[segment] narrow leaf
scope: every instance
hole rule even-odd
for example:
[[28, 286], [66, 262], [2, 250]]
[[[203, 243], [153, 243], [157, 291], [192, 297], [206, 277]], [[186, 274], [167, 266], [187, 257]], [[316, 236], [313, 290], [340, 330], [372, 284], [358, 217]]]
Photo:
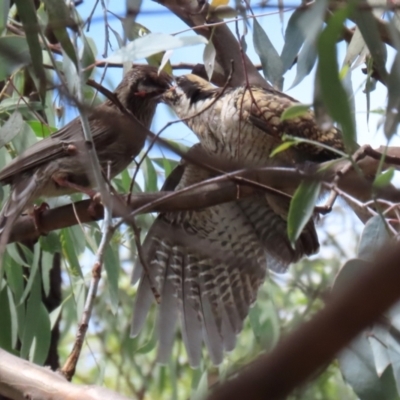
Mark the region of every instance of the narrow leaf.
[[282, 143], [275, 148], [274, 148], [269, 157], [271, 158], [280, 153], [286, 150], [296, 144], [298, 142], [289, 140]]
[[358, 257], [364, 260], [368, 260], [370, 261], [374, 259], [376, 253], [390, 238], [389, 232], [385, 222], [382, 216], [376, 215], [369, 219], [365, 226], [361, 236], [358, 252]]
[[297, 189], [291, 201], [288, 216], [288, 222], [287, 226], [289, 239], [293, 245], [296, 242], [304, 228], [312, 216], [317, 199], [320, 192], [320, 182], [302, 182]]
[[9, 12], [10, 4], [10, 0], [2, 0], [0, 4], [0, 34], [2, 33], [6, 26], [7, 21]]
[[254, 19], [253, 32], [253, 39], [255, 51], [259, 55], [265, 77], [271, 82], [273, 86], [279, 89], [282, 89], [283, 83], [283, 66], [282, 61], [278, 53], [272, 43], [263, 29], [256, 19]]
[[380, 188], [388, 186], [391, 182], [394, 176], [395, 170], [392, 166], [388, 170], [382, 173], [375, 178], [373, 185], [376, 188]]
[[64, 1], [54, 0], [44, 0], [44, 2], [50, 23], [50, 27], [60, 44], [63, 49], [70, 59], [72, 60], [76, 67], [78, 67], [78, 62], [76, 54], [75, 49], [70, 39], [68, 34], [67, 27], [74, 29], [76, 24], [71, 17], [69, 9]]
[[169, 50], [201, 44], [207, 44], [208, 40], [201, 36], [174, 36], [162, 33], [151, 33], [129, 43], [128, 45], [118, 50], [106, 59], [105, 62], [120, 63], [146, 58], [154, 54]]
[[355, 9], [354, 20], [359, 28], [366, 43], [375, 65], [383, 82], [386, 82], [388, 76], [385, 65], [386, 64], [387, 54], [385, 45], [381, 39], [376, 18], [372, 12], [366, 0], [359, 0]]
[[36, 13], [36, 9], [32, 0], [15, 0], [16, 5], [18, 10], [18, 14], [23, 24], [24, 30], [26, 35], [26, 39], [28, 44], [32, 61], [34, 71], [40, 83], [39, 91], [41, 99], [44, 103], [46, 92], [46, 76], [43, 64], [43, 59], [41, 46], [39, 40], [39, 30], [40, 28]]
[[356, 135], [353, 117], [351, 113], [347, 94], [339, 78], [337, 61], [336, 46], [337, 41], [342, 33], [343, 25], [350, 12], [349, 7], [346, 7], [337, 11], [329, 20], [327, 26], [320, 36], [318, 43], [319, 64], [318, 67], [318, 77], [322, 98], [329, 112], [336, 121], [340, 123], [343, 133], [343, 138], [347, 149], [351, 152], [355, 149]]
[[18, 111], [15, 111], [0, 129], [0, 148], [9, 142], [17, 135], [23, 130], [24, 121], [21, 115]]
[[31, 62], [31, 58], [28, 44], [25, 38], [21, 37], [13, 36], [5, 36], [0, 38], [0, 52], [2, 59], [0, 65], [0, 81], [4, 80], [10, 75], [20, 68], [27, 65]]
[[308, 112], [311, 106], [312, 105], [306, 104], [296, 104], [292, 106], [284, 110], [284, 111], [281, 116], [281, 121], [283, 121], [302, 116]]
[[306, 10], [298, 8], [294, 11], [289, 20], [285, 33], [285, 43], [281, 55], [283, 66], [283, 71], [285, 72], [290, 69], [303, 44], [307, 38], [310, 43], [315, 41], [316, 36], [322, 27], [323, 19], [326, 7], [326, 0], [320, 0], [316, 2]]
[[203, 55], [203, 61], [207, 75], [209, 80], [211, 80], [213, 73], [215, 64], [216, 52], [215, 48], [211, 40], [210, 40], [205, 47]]

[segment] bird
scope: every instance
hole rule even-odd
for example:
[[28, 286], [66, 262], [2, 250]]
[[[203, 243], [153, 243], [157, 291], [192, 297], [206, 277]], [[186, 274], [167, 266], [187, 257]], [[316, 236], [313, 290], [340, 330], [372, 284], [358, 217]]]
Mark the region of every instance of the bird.
[[[255, 196], [193, 211], [171, 212], [159, 214], [148, 232], [143, 245], [143, 257], [147, 265], [146, 274], [140, 259], [135, 264], [133, 283], [139, 280], [130, 335], [136, 337], [141, 331], [154, 298], [152, 292], [156, 291], [161, 297], [156, 325], [159, 342], [157, 360], [166, 364], [171, 353], [177, 320], [181, 321], [182, 336], [191, 366], [197, 368], [201, 359], [203, 341], [207, 347], [212, 363], [221, 364], [225, 351], [234, 350], [236, 340], [251, 306], [256, 300], [258, 290], [270, 270], [284, 273], [290, 264], [318, 251], [319, 243], [314, 221], [310, 220], [293, 247], [287, 236], [287, 216], [290, 200], [273, 194], [261, 193]], [[311, 110], [296, 118], [281, 121], [283, 111], [299, 102], [289, 96], [276, 90], [252, 86], [218, 88], [196, 75], [190, 74], [176, 78], [176, 84], [163, 94], [163, 99], [196, 135], [200, 142], [188, 152], [188, 156], [200, 150], [211, 156], [245, 168], [279, 165], [293, 166], [309, 161], [318, 163], [337, 158], [337, 153], [329, 150], [328, 146], [344, 152], [344, 146], [340, 130], [334, 126], [325, 131], [319, 127]], [[214, 172], [195, 164], [183, 161], [173, 179], [177, 185], [166, 183], [168, 190], [179, 190], [215, 176]], [[283, 133], [322, 143], [326, 146], [320, 147], [309, 142], [290, 147], [271, 158], [271, 152], [282, 143]]]
[[[10, 194], [0, 213], [0, 234], [4, 233], [6, 227], [10, 227], [22, 212], [36, 200], [41, 197], [55, 197], [80, 192], [93, 195], [93, 184], [88, 163], [81, 120], [77, 117], [55, 133], [35, 143], [11, 161], [0, 173], [0, 185], [10, 185]], [[146, 134], [135, 127], [113, 101], [109, 99], [88, 112], [88, 118], [94, 145], [103, 173], [112, 178], [124, 170], [144, 146]], [[163, 71], [159, 73], [157, 68], [149, 65], [134, 65], [125, 75], [114, 93], [120, 104], [136, 118], [144, 127], [149, 128], [161, 95], [171, 84], [171, 77]]]

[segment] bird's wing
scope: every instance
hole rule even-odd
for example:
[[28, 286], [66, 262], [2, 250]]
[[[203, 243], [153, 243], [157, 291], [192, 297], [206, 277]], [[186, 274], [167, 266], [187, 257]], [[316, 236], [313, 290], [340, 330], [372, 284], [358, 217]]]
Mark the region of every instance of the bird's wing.
[[[7, 183], [12, 182], [14, 177], [19, 175], [24, 172], [36, 168], [53, 160], [73, 154], [68, 151], [68, 145], [73, 144], [80, 147], [83, 143], [83, 133], [80, 119], [76, 118], [59, 130], [48, 137], [35, 143], [14, 159], [0, 172], [0, 182]], [[99, 112], [97, 110], [95, 119], [94, 115], [89, 116], [89, 121], [92, 135], [94, 142], [96, 148], [105, 148], [115, 140], [115, 136], [106, 134], [111, 126], [105, 121], [100, 121]], [[123, 123], [117, 118], [107, 118], [114, 125]], [[110, 113], [104, 114], [108, 117]], [[122, 117], [119, 112], [117, 116]]]
[[[222, 360], [224, 350], [234, 349], [236, 334], [240, 332], [251, 305], [256, 299], [258, 289], [265, 277], [267, 264], [264, 250], [253, 228], [235, 201], [192, 212], [185, 212], [161, 214], [150, 229], [143, 245], [143, 252], [150, 276], [146, 276], [139, 260], [135, 266], [134, 280], [140, 279], [135, 306], [131, 334], [135, 336], [139, 334], [153, 300], [152, 286], [161, 297], [157, 329], [160, 341], [158, 358], [162, 362], [167, 362], [172, 347], [177, 319], [180, 315], [183, 340], [187, 349], [191, 366], [197, 366], [200, 361], [202, 340], [206, 344], [213, 362], [218, 365]], [[179, 188], [207, 178], [208, 172], [189, 164], [185, 169]]]
[[236, 203], [238, 205], [249, 222], [250, 222], [257, 237], [260, 241], [267, 254], [268, 259], [267, 264], [269, 269], [279, 273], [285, 272], [290, 264], [296, 262], [306, 255], [311, 255], [316, 253], [319, 249], [319, 242], [313, 219], [309, 221], [303, 230], [299, 238], [293, 247], [288, 237], [286, 216], [289, 208], [289, 202], [277, 196], [272, 195], [260, 196], [242, 199]]
[[[325, 130], [318, 126], [313, 112], [309, 110], [297, 117], [281, 121], [282, 113], [291, 106], [298, 104], [295, 100], [281, 93], [256, 87], [252, 89], [252, 94], [248, 90], [244, 95], [242, 108], [244, 109], [249, 122], [268, 134], [275, 136], [279, 139], [285, 134], [310, 140], [329, 146], [337, 150], [344, 151], [344, 146], [342, 134], [335, 126]], [[320, 146], [303, 143], [295, 146], [303, 156], [298, 159], [320, 162], [339, 157], [336, 154]]]

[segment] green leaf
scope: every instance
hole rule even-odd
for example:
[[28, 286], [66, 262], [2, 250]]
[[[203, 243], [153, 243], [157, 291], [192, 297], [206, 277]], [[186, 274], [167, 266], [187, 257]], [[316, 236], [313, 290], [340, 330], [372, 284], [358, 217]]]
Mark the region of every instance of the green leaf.
[[30, 112], [36, 110], [43, 110], [43, 105], [39, 102], [30, 102], [29, 98], [25, 97], [15, 97], [2, 100], [0, 104], [0, 113], [9, 113], [18, 110], [21, 112]]
[[149, 57], [150, 56], [164, 51], [201, 44], [207, 44], [208, 42], [203, 36], [174, 36], [162, 33], [151, 33], [129, 43], [129, 44], [113, 53], [112, 55], [105, 59], [106, 62], [123, 64], [122, 63], [136, 60]]
[[146, 354], [153, 350], [155, 348], [158, 341], [157, 334], [155, 329], [154, 328], [152, 334], [150, 338], [143, 346], [138, 349], [137, 349], [136, 353], [141, 354]]
[[388, 186], [391, 182], [394, 176], [395, 170], [392, 166], [388, 170], [375, 177], [375, 179], [373, 185], [376, 188], [382, 188]]
[[64, 257], [68, 262], [70, 269], [71, 273], [75, 276], [83, 277], [83, 276], [77, 255], [77, 252], [75, 248], [73, 239], [71, 234], [71, 230], [67, 228], [61, 230], [60, 239], [62, 247], [62, 252]]
[[10, 4], [10, 0], [2, 0], [0, 4], [0, 34], [2, 34], [6, 26], [7, 21], [9, 12]]
[[37, 137], [42, 139], [52, 134], [52, 133], [57, 131], [57, 128], [46, 125], [41, 122], [36, 120], [31, 120], [33, 121], [27, 121], [27, 123], [31, 129], [32, 129], [36, 136]]
[[[387, 367], [390, 365], [391, 361], [387, 344], [388, 329], [379, 324], [375, 324], [371, 330], [371, 334], [367, 336], [373, 353], [376, 371], [379, 377], [383, 374]], [[398, 347], [397, 343], [394, 347]], [[394, 370], [396, 368], [393, 364]], [[399, 375], [395, 375], [395, 377]]]
[[[29, 350], [29, 360], [34, 363], [39, 365], [43, 365], [47, 358], [50, 345], [51, 337], [50, 320], [49, 315], [44, 305], [41, 301], [38, 306], [33, 310], [35, 317], [35, 326], [30, 325], [30, 329], [35, 329], [32, 344]], [[28, 303], [28, 309], [29, 307], [29, 301]]]
[[371, 55], [374, 61], [374, 64], [383, 82], [386, 83], [388, 76], [385, 65], [386, 64], [387, 54], [385, 45], [381, 38], [379, 30], [378, 24], [366, 0], [359, 0], [355, 3], [356, 5], [354, 15], [354, 21], [357, 25], [363, 37]]
[[108, 288], [110, 293], [111, 307], [112, 311], [114, 315], [117, 313], [119, 304], [119, 294], [118, 287], [119, 279], [120, 265], [117, 248], [118, 242], [113, 247], [109, 245], [105, 251], [104, 258], [104, 266], [107, 274], [108, 282]]
[[271, 158], [280, 153], [297, 144], [297, 142], [295, 141], [287, 140], [289, 141], [285, 141], [276, 147], [274, 148], [269, 157]]
[[157, 181], [157, 174], [153, 164], [150, 158], [146, 157], [145, 163], [143, 166], [143, 172], [145, 179], [145, 191], [148, 192], [154, 192], [158, 190]]
[[307, 75], [309, 75], [313, 68], [317, 59], [317, 52], [314, 38], [306, 41], [298, 56], [297, 64], [296, 69], [296, 76], [290, 88], [292, 88], [299, 84]]
[[61, 252], [61, 246], [60, 239], [58, 234], [54, 232], [51, 232], [45, 236], [41, 236], [39, 239], [40, 243], [40, 245], [43, 251], [53, 254], [57, 252]]
[[357, 281], [362, 273], [368, 268], [372, 267], [371, 266], [370, 262], [363, 259], [357, 259], [351, 259], [346, 262], [340, 270], [338, 274], [335, 279], [332, 290], [332, 294], [336, 296], [340, 296], [345, 290]]
[[391, 367], [387, 368], [380, 379], [376, 373], [374, 360], [372, 351], [368, 341], [366, 333], [362, 333], [345, 348], [338, 356], [340, 368], [345, 379], [351, 386], [360, 400], [394, 400], [399, 399], [396, 388], [396, 384], [393, 375], [393, 371]]
[[22, 125], [20, 130], [18, 131], [18, 135], [16, 136], [12, 139], [12, 143], [17, 153], [19, 154], [32, 145], [37, 142], [37, 140], [36, 136], [33, 131], [28, 124], [24, 121]]
[[347, 6], [335, 12], [329, 20], [325, 29], [320, 36], [318, 42], [319, 65], [318, 66], [318, 80], [323, 100], [330, 114], [341, 126], [343, 133], [343, 139], [346, 147], [349, 152], [355, 151], [356, 139], [356, 135], [353, 117], [350, 107], [347, 94], [340, 80], [338, 72], [336, 48], [336, 43], [342, 33], [343, 25], [351, 11], [351, 7]]
[[284, 111], [281, 116], [281, 121], [283, 121], [294, 118], [302, 116], [308, 112], [311, 106], [312, 105], [306, 104], [296, 104], [292, 106], [284, 110]]
[[288, 222], [287, 226], [289, 239], [293, 245], [296, 242], [304, 228], [312, 216], [317, 199], [320, 192], [320, 182], [302, 182], [297, 189], [291, 201], [288, 216]]
[[10, 245], [7, 245], [7, 252], [4, 257], [4, 268], [6, 276], [8, 286], [12, 291], [14, 295], [17, 302], [19, 303], [20, 299], [22, 296], [24, 289], [23, 265], [17, 262], [9, 256], [8, 252]]
[[34, 2], [30, 0], [15, 0], [16, 5], [18, 10], [18, 14], [22, 22], [26, 36], [26, 39], [28, 44], [32, 62], [35, 73], [40, 82], [39, 93], [42, 100], [44, 103], [46, 92], [46, 76], [43, 64], [43, 59], [41, 46], [39, 40], [39, 30], [40, 28], [35, 9]]
[[0, 314], [0, 326], [2, 327], [0, 330], [0, 347], [8, 351], [12, 351], [13, 346], [12, 345], [12, 322], [11, 313], [8, 292], [9, 290], [7, 286], [4, 286], [2, 290], [0, 290], [0, 309], [2, 310]]
[[[83, 77], [85, 83], [87, 81], [86, 80], [90, 78], [91, 74], [93, 73], [95, 61], [96, 61], [95, 56], [95, 52], [94, 54], [93, 48], [95, 49], [96, 47], [94, 41], [90, 38], [87, 37], [83, 35], [81, 38], [84, 44], [83, 51], [81, 58], [81, 63], [83, 70], [84, 68]], [[92, 46], [91, 44], [92, 41]], [[87, 68], [90, 67], [92, 68]]]
[[[129, 40], [134, 40], [146, 36], [152, 32], [146, 27], [136, 22], [132, 24], [127, 24], [122, 21], [125, 32]], [[162, 65], [166, 52], [160, 52], [147, 57], [146, 56], [146, 61], [153, 66], [159, 67]], [[173, 75], [172, 67], [169, 59], [162, 68], [166, 72], [170, 75]], [[119, 46], [122, 47], [122, 44]]]
[[266, 33], [256, 19], [254, 17], [253, 32], [253, 36], [254, 48], [260, 59], [265, 77], [271, 82], [273, 86], [281, 90], [283, 85], [283, 66], [282, 61], [279, 55]]
[[[25, 287], [25, 289], [19, 304], [22, 304], [30, 293], [31, 293], [31, 289], [34, 282], [38, 275], [40, 278], [40, 274], [38, 274], [40, 253], [41, 252], [40, 247], [38, 243], [36, 243], [34, 247], [33, 257], [32, 261], [28, 259], [28, 264], [30, 267], [29, 273], [29, 277]], [[27, 251], [29, 251], [28, 248]]]
[[214, 45], [210, 39], [209, 41], [205, 47], [203, 54], [203, 61], [207, 75], [209, 80], [211, 80], [213, 73], [215, 64], [216, 52]]
[[198, 385], [196, 389], [191, 397], [191, 400], [202, 400], [206, 399], [208, 392], [208, 373], [207, 369], [205, 369], [201, 377]]
[[17, 135], [23, 130], [25, 123], [21, 115], [18, 111], [15, 111], [0, 129], [0, 148], [9, 142]]
[[[285, 33], [285, 43], [281, 55], [283, 67], [283, 72], [285, 72], [291, 68], [306, 38], [310, 44], [315, 41], [316, 36], [321, 28], [326, 7], [326, 1], [324, 0], [317, 1], [306, 10], [299, 8], [295, 10], [289, 19]], [[299, 67], [298, 69], [298, 76], [299, 74]]]
[[0, 38], [0, 53], [2, 57], [2, 60], [0, 64], [0, 81], [2, 81], [19, 69], [27, 65], [31, 62], [31, 58], [28, 44], [25, 38], [21, 37], [13, 36], [5, 36]]
[[369, 219], [365, 226], [361, 236], [358, 252], [358, 257], [367, 260], [372, 261], [377, 251], [381, 248], [387, 243], [390, 238], [390, 234], [383, 217], [379, 215], [376, 215]]
[[41, 252], [41, 273], [43, 290], [46, 297], [48, 297], [50, 292], [50, 272], [53, 267], [53, 264], [54, 254], [48, 252], [42, 251]]
[[397, 127], [400, 121], [400, 58], [399, 53], [397, 53], [394, 60], [392, 65], [390, 74], [388, 77], [388, 101], [387, 108], [386, 117], [384, 125], [384, 131], [387, 138], [390, 138], [396, 133]]
[[76, 24], [71, 17], [69, 9], [64, 1], [54, 0], [43, 0], [46, 7], [46, 9], [50, 23], [50, 26], [55, 36], [63, 49], [70, 59], [72, 60], [76, 67], [78, 67], [78, 62], [76, 54], [75, 49], [70, 39], [68, 34], [67, 27], [74, 28]]
[[175, 160], [166, 158], [167, 157], [164, 157], [160, 158], [152, 158], [152, 161], [158, 165], [159, 167], [164, 169], [164, 173], [166, 177], [169, 176], [173, 169], [177, 166], [178, 166], [179, 162]]

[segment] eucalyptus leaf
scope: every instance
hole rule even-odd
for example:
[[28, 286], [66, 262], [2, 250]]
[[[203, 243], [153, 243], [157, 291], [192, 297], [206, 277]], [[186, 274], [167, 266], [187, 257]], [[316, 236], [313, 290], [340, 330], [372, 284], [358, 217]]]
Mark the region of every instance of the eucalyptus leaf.
[[387, 53], [385, 45], [381, 39], [378, 24], [366, 0], [359, 0], [354, 12], [354, 20], [360, 30], [371, 55], [373, 57], [374, 63], [382, 81], [386, 83], [388, 76], [385, 65], [387, 57]]
[[136, 60], [149, 57], [150, 56], [164, 51], [201, 44], [207, 44], [208, 40], [201, 36], [174, 36], [162, 33], [151, 33], [140, 38], [134, 40], [105, 59], [106, 62], [123, 64], [122, 63]]
[[329, 20], [326, 27], [319, 37], [318, 44], [319, 63], [318, 68], [318, 80], [323, 101], [330, 114], [341, 126], [343, 134], [343, 139], [346, 147], [349, 152], [355, 151], [356, 143], [356, 134], [353, 116], [351, 110], [347, 94], [339, 78], [337, 63], [336, 44], [342, 32], [343, 24], [351, 11], [350, 5], [338, 10], [334, 14]]
[[41, 46], [39, 40], [39, 33], [40, 27], [33, 1], [15, 0], [16, 5], [18, 10], [18, 14], [22, 22], [24, 28], [26, 40], [28, 44], [34, 71], [40, 83], [39, 88], [39, 93], [43, 102], [45, 101], [46, 89], [46, 76], [43, 64], [43, 59]]
[[215, 64], [216, 52], [214, 45], [211, 40], [210, 40], [205, 47], [203, 54], [203, 61], [207, 75], [209, 80], [211, 80], [213, 73]]
[[3, 32], [6, 26], [7, 21], [10, 7], [10, 0], [2, 0], [0, 4], [0, 34]]
[[339, 353], [338, 357], [340, 368], [345, 379], [351, 386], [360, 400], [395, 400], [399, 399], [397, 392], [395, 380], [391, 366], [385, 370], [381, 377], [377, 375], [372, 351], [365, 333], [362, 333], [343, 350]]
[[67, 27], [69, 28], [76, 29], [76, 25], [73, 19], [71, 18], [69, 9], [64, 1], [54, 0], [43, 0], [45, 5], [49, 20], [52, 31], [59, 42], [61, 46], [65, 52], [75, 65], [78, 68], [78, 62], [75, 49], [70, 39], [68, 34]]
[[11, 312], [10, 308], [11, 306], [9, 302], [8, 291], [8, 287], [4, 286], [0, 291], [0, 308], [2, 311], [0, 314], [0, 325], [3, 329], [0, 329], [0, 347], [8, 351], [12, 351], [12, 337], [11, 322], [12, 324], [11, 316]]
[[364, 228], [362, 233], [358, 250], [358, 257], [364, 260], [372, 261], [377, 251], [379, 251], [390, 239], [390, 234], [383, 217], [379, 215], [376, 215], [369, 219]]
[[0, 81], [2, 81], [19, 69], [27, 65], [31, 62], [31, 58], [28, 44], [25, 38], [16, 36], [4, 36], [0, 38], [0, 52], [2, 59], [0, 65]]
[[368, 340], [371, 346], [374, 358], [375, 366], [378, 377], [381, 377], [385, 370], [391, 363], [388, 347], [386, 344], [387, 334], [387, 328], [384, 327], [378, 324], [375, 324], [372, 329], [368, 337]]
[[274, 87], [281, 90], [283, 85], [283, 66], [282, 61], [279, 55], [266, 33], [258, 22], [256, 18], [254, 18], [253, 29], [253, 37], [254, 47], [256, 52], [260, 58], [263, 69], [264, 74], [267, 79], [271, 82]]
[[320, 182], [313, 181], [315, 182], [302, 182], [297, 189], [291, 201], [288, 216], [288, 222], [287, 226], [289, 239], [293, 245], [296, 242], [304, 228], [309, 221], [313, 214], [316, 201], [317, 201], [320, 191]]
[[308, 112], [311, 106], [312, 105], [306, 104], [296, 104], [292, 106], [285, 109], [281, 116], [281, 121], [283, 121], [291, 119], [302, 116]]
[[284, 73], [291, 68], [296, 57], [307, 37], [309, 44], [315, 41], [316, 36], [321, 28], [324, 20], [324, 16], [327, 0], [318, 0], [312, 4], [308, 5], [307, 9], [297, 8], [290, 17], [285, 33], [285, 43], [281, 55]]
[[399, 53], [397, 53], [393, 62], [390, 73], [387, 80], [388, 86], [388, 101], [387, 106], [386, 117], [384, 125], [384, 131], [386, 136], [390, 138], [396, 133], [397, 127], [400, 121], [400, 58]]
[[394, 177], [395, 169], [391, 166], [388, 170], [375, 177], [373, 185], [376, 188], [381, 188], [386, 187], [390, 184]]
[[24, 129], [24, 125], [25, 123], [21, 115], [18, 111], [14, 111], [14, 112], [10, 117], [0, 129], [0, 148], [9, 142]]

